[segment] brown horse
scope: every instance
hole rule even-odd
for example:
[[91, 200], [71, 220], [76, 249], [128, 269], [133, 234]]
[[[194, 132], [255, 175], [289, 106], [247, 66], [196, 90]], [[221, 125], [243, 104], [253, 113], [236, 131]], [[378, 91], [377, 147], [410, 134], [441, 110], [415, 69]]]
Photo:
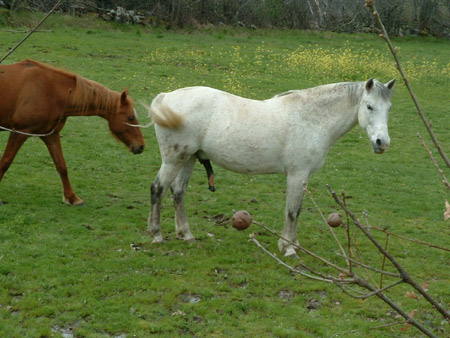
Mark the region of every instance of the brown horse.
[[138, 123], [133, 101], [125, 90], [121, 93], [110, 90], [96, 82], [84, 78], [78, 75], [63, 71], [35, 61], [25, 60], [19, 63], [8, 65], [0, 65], [0, 131], [11, 131], [4, 153], [0, 161], [0, 182], [23, 143], [31, 136], [39, 136], [46, 145], [61, 178], [63, 189], [63, 202], [72, 205], [83, 205], [83, 200], [78, 197], [73, 190], [70, 183], [60, 141], [60, 132], [69, 116], [100, 116], [108, 120], [110, 129], [114, 136], [128, 147], [135, 154], [141, 153], [144, 149], [145, 143], [140, 129], [134, 126]]

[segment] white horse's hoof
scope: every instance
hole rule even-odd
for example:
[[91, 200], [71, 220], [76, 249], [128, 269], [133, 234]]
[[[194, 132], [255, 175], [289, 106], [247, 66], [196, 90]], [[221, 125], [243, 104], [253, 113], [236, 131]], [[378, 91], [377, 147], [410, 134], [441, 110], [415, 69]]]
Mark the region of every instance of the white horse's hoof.
[[300, 258], [298, 254], [295, 252], [291, 254], [285, 254], [285, 257], [294, 259], [298, 259]]
[[190, 233], [186, 233], [188, 234], [178, 234], [177, 238], [181, 239], [188, 243], [194, 243], [195, 241], [195, 237]]
[[164, 240], [162, 236], [163, 235], [158, 235], [156, 236], [155, 236], [152, 242], [152, 244], [159, 244], [164, 242]]
[[299, 258], [299, 257], [296, 252], [294, 248], [292, 246], [287, 248], [286, 249], [286, 250], [284, 254], [285, 257], [294, 258]]

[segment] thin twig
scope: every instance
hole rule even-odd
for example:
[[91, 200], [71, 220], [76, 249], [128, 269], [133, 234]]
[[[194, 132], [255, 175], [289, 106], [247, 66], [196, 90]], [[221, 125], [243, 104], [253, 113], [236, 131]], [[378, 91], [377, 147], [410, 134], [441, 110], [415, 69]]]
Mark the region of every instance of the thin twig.
[[[381, 289], [375, 289], [372, 292], [364, 294], [361, 292], [359, 292], [348, 287], [344, 287], [343, 285], [338, 285], [344, 292], [354, 298], [359, 299], [366, 299], [383, 292], [390, 288], [394, 287], [404, 282], [403, 280], [399, 280], [399, 281], [393, 283]], [[356, 293], [356, 292], [361, 294], [360, 296], [349, 293], [346, 289], [348, 289]]]
[[254, 243], [263, 251], [268, 255], [278, 262], [280, 264], [287, 268], [292, 272], [296, 273], [309, 278], [321, 281], [328, 282], [332, 283], [332, 280], [324, 278], [313, 276], [305, 273], [297, 269], [292, 267], [286, 263], [281, 260], [269, 251], [263, 246], [260, 243], [254, 236], [251, 236], [249, 240], [250, 241]]
[[335, 269], [344, 274], [348, 274], [349, 272], [343, 268], [337, 265], [332, 263], [318, 255], [287, 239], [281, 236], [274, 231], [265, 226], [264, 224], [256, 222], [257, 221], [253, 220], [253, 223], [258, 225], [265, 229], [267, 231], [281, 239], [292, 245], [297, 249], [321, 261], [325, 264]]
[[[30, 31], [14, 30], [1, 29], [0, 31], [2, 31], [12, 33], [14, 34], [19, 33], [27, 33]], [[53, 30], [35, 30], [36, 33], [46, 33], [53, 32]]]
[[[316, 202], [313, 197], [311, 192], [310, 191], [307, 187], [306, 183], [304, 181], [303, 186], [304, 184], [304, 189], [308, 194], [312, 202], [318, 211], [320, 215], [325, 223], [327, 228], [328, 228], [338, 245], [344, 257], [347, 257], [345, 251], [336, 235], [333, 230], [331, 226], [329, 226], [327, 220]], [[346, 262], [351, 272], [351, 265], [348, 260]]]
[[436, 245], [421, 241], [414, 239], [409, 238], [390, 232], [384, 229], [379, 228], [375, 227], [371, 227], [371, 229], [382, 232], [391, 236], [396, 237], [401, 239], [430, 247], [450, 252], [450, 249]]
[[435, 166], [438, 172], [439, 172], [443, 179], [443, 184], [448, 188], [446, 189], [450, 189], [450, 184], [445, 176], [443, 172], [440, 168], [438, 164], [434, 158], [431, 151], [430, 151], [420, 133], [417, 133], [418, 138], [420, 139], [424, 148], [427, 152], [429, 154], [430, 158]]
[[34, 33], [37, 29], [59, 6], [62, 1], [63, 0], [59, 0], [55, 5], [46, 15], [35, 27], [28, 32], [28, 33], [17, 45], [7, 52], [7, 54], [0, 60], [0, 64], [11, 54], [26, 40]]
[[350, 258], [346, 256], [342, 256], [336, 253], [336, 255], [342, 257], [347, 260], [347, 259], [358, 265], [359, 265], [365, 268], [381, 274], [393, 277], [401, 278], [401, 275], [383, 270], [377, 269], [363, 263], [357, 260]]
[[[397, 325], [401, 325], [407, 323], [407, 321], [400, 321], [402, 322], [397, 322], [386, 324], [381, 325], [373, 327], [370, 327], [369, 330], [373, 330], [382, 328], [389, 327]], [[355, 333], [360, 331], [360, 329], [356, 329], [346, 332], [340, 333], [336, 333], [332, 336], [329, 338], [339, 337], [337, 336], [343, 335], [347, 335], [350, 333]]]
[[[373, 277], [365, 266], [366, 266], [360, 252], [357, 239], [357, 232], [355, 229], [354, 236], [354, 246], [356, 255], [359, 259], [359, 261], [363, 263], [363, 266], [365, 270], [365, 272], [372, 282], [374, 286], [376, 283]], [[349, 217], [350, 216], [346, 210], [347, 217]], [[346, 207], [345, 201], [343, 201], [343, 203]], [[349, 221], [348, 222], [350, 225]]]
[[378, 289], [363, 296], [360, 298], [368, 298], [379, 293], [381, 293], [386, 290], [394, 287], [405, 282], [402, 280], [398, 281], [393, 283], [383, 288]]
[[[346, 219], [347, 221], [345, 230], [346, 234], [347, 243], [348, 255], [351, 256], [352, 254], [351, 242], [350, 235], [350, 226], [349, 217], [347, 213], [346, 215]], [[342, 194], [344, 203], [346, 203], [346, 196], [344, 191], [342, 191]], [[349, 265], [349, 269], [351, 273], [353, 269], [351, 262], [350, 260]]]
[[[389, 240], [389, 234], [386, 234], [385, 250], [387, 251]], [[386, 256], [383, 255], [383, 258], [382, 265], [381, 269], [384, 270], [385, 265], [386, 261]], [[383, 274], [381, 274], [380, 277], [380, 288], [384, 287], [383, 286]]]

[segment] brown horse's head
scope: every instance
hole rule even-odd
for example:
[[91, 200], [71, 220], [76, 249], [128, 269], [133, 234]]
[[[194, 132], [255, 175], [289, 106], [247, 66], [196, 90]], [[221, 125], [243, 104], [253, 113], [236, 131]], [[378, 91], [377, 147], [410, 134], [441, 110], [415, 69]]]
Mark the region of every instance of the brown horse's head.
[[138, 128], [139, 123], [137, 119], [137, 116], [133, 101], [129, 95], [126, 89], [120, 94], [119, 102], [116, 110], [111, 113], [109, 120], [109, 127], [114, 136], [122, 142], [135, 154], [139, 154], [143, 152], [145, 146], [145, 142], [143, 136], [139, 127]]

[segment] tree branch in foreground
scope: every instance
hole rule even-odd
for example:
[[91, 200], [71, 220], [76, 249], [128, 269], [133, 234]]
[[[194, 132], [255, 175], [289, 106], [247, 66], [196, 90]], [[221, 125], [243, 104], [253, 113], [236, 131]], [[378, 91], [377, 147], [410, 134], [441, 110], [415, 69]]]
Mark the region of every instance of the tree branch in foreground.
[[331, 187], [328, 184], [327, 186], [330, 192], [335, 200], [350, 216], [354, 222], [354, 223], [366, 236], [375, 246], [381, 254], [391, 261], [391, 262], [396, 268], [402, 277], [404, 281], [412, 286], [429, 302], [448, 320], [450, 320], [450, 313], [446, 310], [427, 293], [419, 284], [414, 281], [406, 271], [391, 254], [384, 249], [359, 221], [356, 217], [343, 203]]
[[420, 139], [424, 148], [427, 152], [429, 156], [436, 168], [439, 173], [442, 176], [443, 180], [443, 184], [447, 187], [445, 188], [450, 189], [450, 184], [445, 176], [443, 171], [440, 168], [438, 164], [434, 158], [431, 151], [430, 150], [426, 144], [420, 133], [417, 133], [418, 138]]
[[[348, 208], [329, 185], [327, 185], [328, 189], [338, 205], [342, 208], [353, 221], [356, 226], [372, 243], [383, 257], [392, 263], [398, 273], [389, 272], [384, 270], [384, 267], [380, 270], [363, 263], [359, 255], [358, 259], [350, 258], [343, 250], [344, 246], [340, 244], [337, 236], [332, 232], [333, 236], [338, 243], [338, 247], [342, 254], [336, 254], [337, 257], [345, 260], [346, 267], [342, 267], [306, 249], [300, 245], [291, 242], [276, 233], [263, 224], [252, 221], [273, 235], [286, 241], [292, 245], [298, 250], [312, 257], [318, 261], [321, 265], [336, 271], [334, 276], [332, 273], [324, 273], [315, 268], [302, 263], [298, 264], [294, 267], [280, 259], [274, 254], [268, 251], [256, 238], [255, 234], [251, 234], [249, 241], [253, 243], [278, 263], [288, 269], [292, 273], [298, 274], [315, 280], [334, 284], [340, 288], [344, 293], [354, 298], [363, 299], [376, 296], [388, 305], [396, 312], [406, 320], [401, 323], [406, 323], [407, 327], [412, 325], [429, 337], [438, 337], [421, 323], [415, 320], [412, 314], [408, 314], [396, 303], [386, 296], [384, 292], [401, 284], [405, 283], [410, 285], [420, 293], [436, 310], [442, 314], [447, 321], [449, 320], [449, 313], [425, 291], [426, 287], [420, 286], [407, 272], [393, 256], [387, 251], [387, 247], [384, 247], [377, 241], [366, 227], [362, 225], [356, 217]], [[383, 287], [376, 287], [374, 281], [370, 282], [371, 276], [367, 279], [362, 277], [356, 273], [357, 267], [362, 267], [367, 271], [374, 271], [382, 276], [386, 276], [398, 279]], [[326, 219], [317, 204], [314, 200], [310, 191], [305, 186], [305, 191], [307, 192], [320, 214], [322, 219], [327, 223]], [[417, 241], [418, 244], [426, 244], [431, 247], [448, 251], [449, 249], [431, 245]], [[350, 269], [351, 263], [355, 265], [355, 269]], [[360, 292], [365, 289], [369, 292]], [[347, 241], [351, 240], [347, 235]], [[398, 235], [398, 238], [405, 239]], [[357, 286], [357, 289], [350, 286]], [[395, 323], [391, 325], [396, 325], [400, 323]], [[415, 240], [406, 239], [415, 242]], [[419, 299], [416, 295], [415, 299]]]

